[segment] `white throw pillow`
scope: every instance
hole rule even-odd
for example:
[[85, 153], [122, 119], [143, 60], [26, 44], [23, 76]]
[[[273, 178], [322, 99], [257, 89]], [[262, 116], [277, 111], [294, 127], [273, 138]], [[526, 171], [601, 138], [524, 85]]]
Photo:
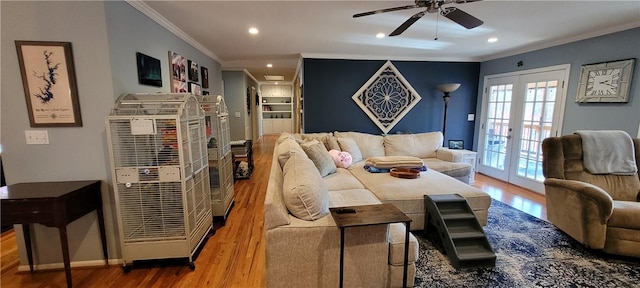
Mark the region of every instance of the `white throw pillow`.
[[284, 166], [283, 175], [283, 196], [285, 204], [290, 213], [296, 217], [304, 220], [311, 221], [321, 218], [329, 214], [329, 196], [327, 188], [320, 174], [310, 159], [294, 152]]
[[302, 148], [308, 157], [313, 163], [316, 167], [320, 173], [323, 178], [328, 175], [336, 172], [336, 166], [331, 156], [323, 144], [318, 141], [314, 139], [314, 140], [301, 144]]
[[360, 161], [364, 158], [355, 140], [351, 138], [338, 138], [338, 142], [340, 147], [342, 151], [345, 151], [349, 153], [352, 157], [352, 162], [355, 163]]
[[281, 168], [284, 168], [285, 163], [286, 163], [292, 154], [298, 153], [304, 155], [306, 158], [306, 155], [301, 146], [297, 142], [297, 141], [289, 138], [285, 138], [281, 143], [276, 146], [278, 158], [279, 163]]

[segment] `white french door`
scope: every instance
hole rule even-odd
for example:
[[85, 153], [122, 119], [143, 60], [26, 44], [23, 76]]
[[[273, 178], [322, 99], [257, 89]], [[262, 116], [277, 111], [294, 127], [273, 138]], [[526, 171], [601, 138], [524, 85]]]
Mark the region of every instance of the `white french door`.
[[560, 135], [560, 130], [562, 123], [569, 70], [569, 65], [557, 66], [501, 75], [486, 76], [484, 80], [484, 91], [482, 113], [483, 117], [480, 128], [480, 134], [478, 148], [479, 154], [478, 172], [544, 194], [542, 167], [542, 155], [541, 144], [543, 139], [552, 136]]

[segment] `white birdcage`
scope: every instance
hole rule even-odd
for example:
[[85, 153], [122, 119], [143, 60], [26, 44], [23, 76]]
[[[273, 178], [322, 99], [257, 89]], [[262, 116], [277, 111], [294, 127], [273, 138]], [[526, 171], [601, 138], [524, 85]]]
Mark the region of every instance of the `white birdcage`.
[[126, 265], [136, 260], [188, 257], [190, 268], [195, 269], [193, 258], [194, 253], [212, 227], [212, 222], [204, 114], [195, 96], [188, 94], [125, 94], [118, 98], [110, 116], [105, 117], [112, 171], [112, 175], [123, 260], [124, 271], [131, 269]]
[[201, 104], [205, 113], [205, 121], [207, 124], [209, 168], [212, 210], [213, 216], [221, 217], [225, 220], [234, 202], [233, 163], [230, 142], [230, 137], [228, 111], [222, 96], [205, 95], [200, 98]]

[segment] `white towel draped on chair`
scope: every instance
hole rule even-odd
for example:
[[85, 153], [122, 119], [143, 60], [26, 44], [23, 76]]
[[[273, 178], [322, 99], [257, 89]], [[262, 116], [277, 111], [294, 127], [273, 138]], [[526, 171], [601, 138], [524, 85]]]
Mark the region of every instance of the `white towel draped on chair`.
[[574, 133], [581, 135], [583, 150], [583, 162], [585, 167], [591, 174], [597, 174], [634, 175], [637, 171], [637, 167], [634, 155], [633, 139], [625, 131], [615, 130], [581, 130]]

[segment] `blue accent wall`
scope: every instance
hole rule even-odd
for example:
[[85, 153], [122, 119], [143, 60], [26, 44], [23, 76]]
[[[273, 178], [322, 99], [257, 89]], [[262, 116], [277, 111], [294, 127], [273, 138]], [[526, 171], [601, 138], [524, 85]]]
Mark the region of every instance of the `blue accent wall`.
[[[444, 108], [443, 95], [435, 85], [446, 83], [462, 83], [461, 87], [452, 93], [448, 108], [445, 141], [449, 139], [464, 140], [466, 148], [471, 148], [474, 136], [474, 121], [467, 121], [467, 114], [475, 113], [480, 67], [480, 63], [469, 62], [392, 61], [392, 63], [422, 98], [389, 133], [407, 132], [418, 133], [442, 130]], [[313, 59], [304, 59], [304, 126], [305, 133], [343, 131], [354, 131], [377, 134], [383, 133], [351, 98], [386, 62], [382, 60], [359, 60]]]

